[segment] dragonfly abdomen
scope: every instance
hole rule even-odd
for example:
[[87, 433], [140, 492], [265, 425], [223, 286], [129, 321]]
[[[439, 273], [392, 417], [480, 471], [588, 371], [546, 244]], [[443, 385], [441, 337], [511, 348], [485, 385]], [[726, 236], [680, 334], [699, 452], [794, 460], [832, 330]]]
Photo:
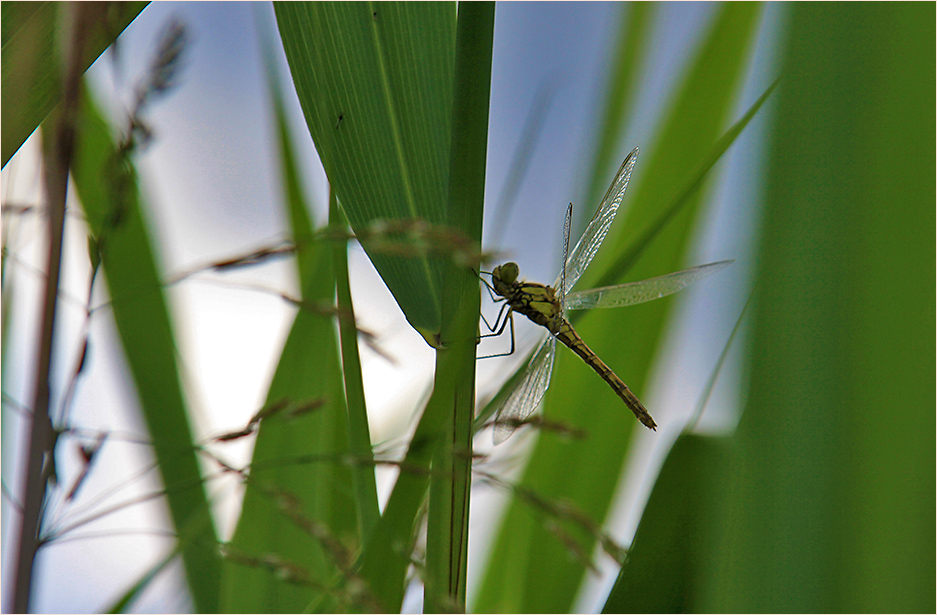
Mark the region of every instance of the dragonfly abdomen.
[[656, 423], [641, 402], [630, 389], [585, 343], [565, 318], [558, 327], [552, 328], [556, 338], [572, 350], [601, 377], [606, 381], [634, 414], [639, 421], [651, 430], [656, 430]]

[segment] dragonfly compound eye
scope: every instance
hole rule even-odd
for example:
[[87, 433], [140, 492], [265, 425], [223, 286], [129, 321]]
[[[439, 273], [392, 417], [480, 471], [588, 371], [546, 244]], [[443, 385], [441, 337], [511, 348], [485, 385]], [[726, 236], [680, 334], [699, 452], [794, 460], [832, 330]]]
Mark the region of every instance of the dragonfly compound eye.
[[502, 282], [508, 285], [512, 285], [517, 280], [519, 273], [519, 268], [517, 264], [513, 262], [508, 262], [496, 268], [495, 270], [498, 274]]

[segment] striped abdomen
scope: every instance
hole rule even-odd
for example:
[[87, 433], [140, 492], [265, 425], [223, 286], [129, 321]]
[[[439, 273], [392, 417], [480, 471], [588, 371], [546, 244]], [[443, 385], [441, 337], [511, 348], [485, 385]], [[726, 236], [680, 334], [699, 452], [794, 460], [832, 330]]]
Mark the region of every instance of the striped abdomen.
[[554, 332], [557, 338], [579, 356], [599, 374], [625, 403], [640, 422], [650, 429], [656, 430], [656, 424], [653, 419], [640, 401], [629, 388], [585, 343], [565, 318]]

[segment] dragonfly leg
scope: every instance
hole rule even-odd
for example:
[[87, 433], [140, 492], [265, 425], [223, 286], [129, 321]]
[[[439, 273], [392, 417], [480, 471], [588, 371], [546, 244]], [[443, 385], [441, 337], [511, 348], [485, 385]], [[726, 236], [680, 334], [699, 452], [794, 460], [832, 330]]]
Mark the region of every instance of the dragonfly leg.
[[489, 333], [478, 336], [481, 338], [498, 336], [502, 334], [505, 323], [501, 321], [505, 314], [505, 310], [510, 309], [509, 305], [506, 303], [501, 306], [497, 317], [493, 325], [489, 324], [483, 313], [480, 316], [489, 332]]
[[[499, 330], [496, 333], [492, 328], [492, 333], [480, 336], [481, 337], [492, 337], [501, 335], [509, 322], [510, 326], [511, 347], [509, 351], [505, 353], [499, 353], [477, 357], [477, 359], [484, 359], [504, 356], [508, 356], [514, 353], [515, 349], [515, 338], [514, 327], [513, 310], [508, 310], [507, 315], [501, 325]], [[500, 312], [498, 320], [501, 320]], [[498, 321], [495, 322], [496, 326]]]
[[492, 301], [496, 303], [504, 302], [506, 298], [498, 296], [490, 284], [479, 275], [479, 278], [486, 288]]

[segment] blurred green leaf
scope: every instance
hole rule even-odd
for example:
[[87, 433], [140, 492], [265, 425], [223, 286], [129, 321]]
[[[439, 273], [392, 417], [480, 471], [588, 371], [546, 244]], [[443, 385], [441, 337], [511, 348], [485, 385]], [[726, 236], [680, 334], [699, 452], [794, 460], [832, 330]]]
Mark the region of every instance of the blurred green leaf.
[[711, 529], [718, 527], [718, 495], [720, 491], [720, 474], [730, 456], [732, 439], [682, 435], [675, 443], [662, 468], [644, 512], [625, 564], [603, 609], [603, 613], [674, 613], [699, 611], [700, 586], [708, 582], [708, 569], [702, 564], [712, 557], [708, 555], [712, 543]]
[[153, 445], [153, 450], [167, 495], [168, 505], [175, 528], [185, 546], [182, 552], [186, 575], [196, 608], [200, 613], [217, 611], [220, 570], [216, 536], [196, 456], [186, 401], [181, 390], [173, 330], [162, 289], [160, 275], [143, 213], [134, 169], [128, 157], [120, 155], [111, 139], [109, 127], [96, 109], [91, 97], [86, 94], [83, 99], [72, 174], [85, 216], [101, 257], [101, 265], [107, 281], [115, 323], [138, 394], [141, 408]]
[[[680, 213], [683, 208], [694, 203], [698, 198], [699, 192], [708, 178], [709, 173], [769, 98], [780, 82], [780, 77], [773, 82], [751, 106], [742, 117], [714, 142], [705, 156], [701, 158], [695, 169], [681, 180], [679, 190], [668, 203], [658, 209], [654, 220], [646, 224], [641, 233], [632, 239], [628, 248], [619, 252], [614, 260], [594, 283], [595, 288], [615, 284], [625, 272], [629, 271], [640, 258], [646, 249], [653, 244], [670, 223], [673, 217]], [[570, 318], [574, 324], [587, 313], [583, 312], [574, 312]]]
[[[641, 64], [647, 60], [648, 39], [652, 30], [652, 23], [657, 7], [654, 3], [637, 2], [623, 5], [621, 32], [617, 46], [612, 55], [609, 83], [604, 113], [597, 127], [597, 144], [592, 162], [592, 173], [587, 203], [598, 204], [607, 190], [609, 173], [614, 173], [621, 161], [615, 159], [614, 150], [618, 144], [618, 138], [626, 125], [634, 102], [636, 88], [639, 82], [638, 75]], [[587, 221], [592, 212], [580, 207], [579, 220]]]
[[[2, 64], [0, 68], [0, 105], [3, 128], [0, 146], [3, 166], [55, 106], [61, 97], [61, 78], [58, 59], [59, 47], [57, 43], [59, 11], [67, 9], [67, 3], [47, 2], [6, 2], [0, 8], [0, 37]], [[91, 39], [83, 44], [82, 71], [90, 66], [144, 8], [148, 2], [98, 2], [95, 9], [96, 27], [91, 29]]]
[[160, 560], [153, 565], [119, 597], [108, 607], [101, 611], [113, 614], [125, 612], [140, 596], [150, 585], [172, 562], [178, 556], [178, 548], [169, 552]]
[[935, 546], [934, 300], [935, 156], [935, 7], [929, 4], [794, 4], [791, 15], [767, 187], [754, 318], [750, 393], [736, 438], [737, 458], [727, 472], [725, 529], [700, 610], [718, 612], [924, 612], [934, 610]]
[[[299, 612], [315, 597], [324, 594], [336, 575], [349, 567], [358, 539], [357, 519], [350, 465], [347, 460], [348, 443], [344, 399], [335, 328], [331, 313], [319, 313], [307, 307], [298, 311], [267, 395], [267, 405], [284, 401], [296, 407], [322, 402], [321, 407], [297, 417], [261, 423], [251, 464], [251, 470], [236, 532], [229, 545], [232, 556], [225, 564], [222, 610], [233, 612]], [[302, 302], [309, 305], [332, 305], [334, 290], [330, 245], [308, 245], [314, 260], [302, 285], [306, 291]]]
[[[664, 118], [659, 140], [649, 148], [653, 155], [639, 157], [625, 209], [578, 287], [589, 288], [610, 266], [617, 254], [629, 247], [644, 228], [656, 220], [664, 206], [673, 202], [675, 191], [696, 170], [726, 126], [735, 103], [750, 56], [751, 43], [759, 23], [760, 7], [748, 4], [726, 4], [719, 9], [669, 113]], [[560, 348], [552, 384], [545, 401], [545, 416], [589, 429], [590, 438], [575, 443], [547, 433], [540, 435], [521, 483], [548, 498], [572, 502], [584, 515], [600, 523], [606, 516], [628, 449], [627, 443], [636, 422], [617, 397], [586, 365]], [[544, 525], [547, 520], [515, 499], [510, 506], [497, 539], [475, 609], [484, 612], [557, 612], [570, 610], [587, 568], [579, 558], [571, 557], [567, 548]], [[583, 338], [640, 396], [671, 305], [668, 298], [623, 310], [593, 310], [576, 324]], [[701, 212], [702, 195], [695, 196], [684, 206], [638, 261], [629, 278], [640, 279], [680, 269], [691, 244]], [[563, 528], [587, 556], [594, 551], [595, 537], [572, 526]], [[551, 579], [546, 584], [534, 579]]]
[[[361, 538], [359, 506], [368, 506], [368, 501], [357, 502], [353, 471], [370, 472], [370, 489], [374, 490], [373, 469], [368, 457], [350, 460], [345, 395], [334, 321], [335, 275], [333, 269], [333, 245], [315, 241], [312, 224], [299, 182], [299, 174], [274, 76], [270, 72], [271, 92], [277, 123], [282, 182], [285, 188], [285, 205], [297, 251], [297, 266], [302, 294], [301, 303], [268, 393], [266, 404], [287, 403], [295, 407], [314, 405], [316, 409], [295, 417], [261, 423], [251, 465], [250, 476], [236, 532], [229, 545], [229, 557], [224, 568], [223, 610], [237, 612], [299, 612], [314, 600], [328, 597], [335, 600], [341, 612], [356, 606], [367, 610], [368, 595], [342, 594], [344, 585], [332, 586], [348, 574]], [[373, 507], [376, 516], [377, 497], [373, 491]], [[267, 70], [274, 70], [267, 56]]]
[[418, 512], [425, 501], [429, 485], [429, 468], [432, 456], [431, 442], [439, 435], [431, 431], [437, 429], [437, 425], [426, 419], [427, 414], [432, 417], [441, 414], [432, 407], [427, 407], [408, 448], [405, 458], [400, 464], [401, 470], [378, 524], [372, 532], [358, 561], [359, 574], [368, 584], [380, 603], [381, 612], [396, 612], [400, 610], [406, 588], [406, 575], [411, 562], [413, 547], [416, 537], [417, 526], [421, 519]]
[[669, 452], [644, 511], [626, 560], [603, 608], [603, 612], [699, 612], [703, 590], [711, 576], [712, 563], [716, 556], [714, 547], [719, 541], [716, 532], [725, 530], [723, 507], [726, 500], [726, 474], [732, 471], [730, 464], [734, 457], [734, 437], [703, 437], [690, 434], [707, 405], [719, 374], [745, 318], [753, 297], [751, 293], [726, 343], [688, 424]]
[[[422, 220], [434, 224], [447, 224], [446, 215], [456, 18], [455, 3], [279, 3], [275, 3], [277, 21], [296, 89], [311, 134], [331, 184], [354, 230], [360, 234], [375, 220]], [[362, 244], [410, 323], [433, 345], [440, 326], [442, 258], [428, 256], [407, 258], [379, 252], [365, 239]]]

